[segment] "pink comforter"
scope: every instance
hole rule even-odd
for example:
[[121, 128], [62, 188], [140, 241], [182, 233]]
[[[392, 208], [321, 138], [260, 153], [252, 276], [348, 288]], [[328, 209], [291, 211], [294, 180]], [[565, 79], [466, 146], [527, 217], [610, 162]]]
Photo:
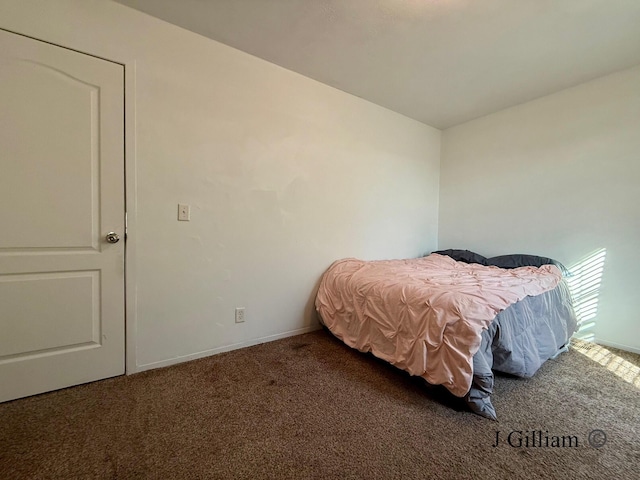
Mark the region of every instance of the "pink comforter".
[[470, 389], [473, 373], [472, 357], [480, 347], [482, 330], [486, 328], [500, 311], [527, 296], [534, 296], [555, 288], [561, 279], [561, 271], [553, 265], [507, 269], [457, 262], [446, 256], [432, 254], [423, 258], [403, 260], [367, 261], [348, 259], [335, 261], [323, 276], [316, 299], [316, 308], [328, 329], [348, 345], [364, 352], [369, 352], [414, 375], [421, 376], [432, 384], [442, 384], [457, 396], [463, 397]]

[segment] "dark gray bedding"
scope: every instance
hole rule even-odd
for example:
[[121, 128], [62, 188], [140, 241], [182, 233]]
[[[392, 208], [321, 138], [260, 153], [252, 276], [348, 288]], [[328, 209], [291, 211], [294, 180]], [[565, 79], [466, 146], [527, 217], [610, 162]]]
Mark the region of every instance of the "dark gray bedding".
[[553, 357], [565, 347], [576, 329], [577, 322], [566, 281], [563, 280], [555, 289], [535, 297], [527, 297], [506, 309], [498, 315], [487, 330], [483, 332], [480, 350], [475, 355], [473, 360], [474, 374], [472, 386], [465, 398], [470, 408], [477, 414], [496, 420], [496, 413], [490, 399], [494, 382], [493, 370], [522, 377], [532, 377], [545, 361]]

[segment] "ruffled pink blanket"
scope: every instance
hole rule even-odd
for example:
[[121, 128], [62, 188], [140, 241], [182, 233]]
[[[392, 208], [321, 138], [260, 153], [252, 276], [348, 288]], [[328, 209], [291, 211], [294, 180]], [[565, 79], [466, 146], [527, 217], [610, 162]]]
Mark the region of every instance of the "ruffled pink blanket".
[[555, 288], [561, 279], [561, 271], [553, 265], [507, 269], [457, 262], [446, 256], [432, 254], [423, 258], [404, 260], [364, 261], [353, 259], [335, 261], [323, 276], [316, 299], [316, 308], [328, 329], [348, 345], [364, 352], [369, 352], [414, 375], [421, 376], [432, 384], [442, 384], [457, 396], [463, 397], [470, 389], [473, 373], [472, 357], [480, 347], [482, 330], [486, 328], [500, 311], [527, 296], [535, 296]]

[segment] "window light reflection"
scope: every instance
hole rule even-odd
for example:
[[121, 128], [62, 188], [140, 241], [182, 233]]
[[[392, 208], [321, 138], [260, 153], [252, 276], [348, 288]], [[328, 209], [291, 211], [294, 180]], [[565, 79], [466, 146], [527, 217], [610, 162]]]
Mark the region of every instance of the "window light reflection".
[[578, 319], [578, 330], [573, 338], [589, 341], [595, 341], [595, 329], [599, 297], [606, 255], [606, 249], [602, 248], [594, 252], [573, 266], [569, 268], [570, 274], [567, 280], [572, 297], [575, 311]]
[[619, 377], [638, 388], [640, 388], [640, 366], [634, 364], [617, 355], [607, 348], [597, 344], [581, 340], [574, 340], [571, 345], [575, 350], [600, 364]]

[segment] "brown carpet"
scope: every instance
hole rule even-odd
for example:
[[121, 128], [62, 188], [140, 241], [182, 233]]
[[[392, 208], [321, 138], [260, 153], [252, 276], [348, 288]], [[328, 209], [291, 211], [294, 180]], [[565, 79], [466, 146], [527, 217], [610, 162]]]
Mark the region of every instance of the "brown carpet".
[[[0, 405], [0, 479], [394, 479], [471, 479], [534, 478], [640, 479], [640, 393], [639, 356], [615, 351], [593, 359], [575, 349], [545, 364], [535, 377], [529, 380], [498, 376], [493, 400], [501, 420], [495, 423], [468, 412], [465, 405], [438, 387], [431, 387], [368, 355], [351, 350], [323, 330], [128, 377], [115, 378]], [[542, 431], [542, 440], [565, 436], [565, 447], [511, 447], [505, 440], [510, 431], [523, 431], [522, 441], [532, 436], [525, 431]], [[606, 444], [598, 449], [588, 445], [588, 433], [601, 428], [606, 434]], [[579, 447], [568, 447], [569, 436], [576, 436]], [[501, 444], [493, 448], [497, 430], [501, 431]]]

